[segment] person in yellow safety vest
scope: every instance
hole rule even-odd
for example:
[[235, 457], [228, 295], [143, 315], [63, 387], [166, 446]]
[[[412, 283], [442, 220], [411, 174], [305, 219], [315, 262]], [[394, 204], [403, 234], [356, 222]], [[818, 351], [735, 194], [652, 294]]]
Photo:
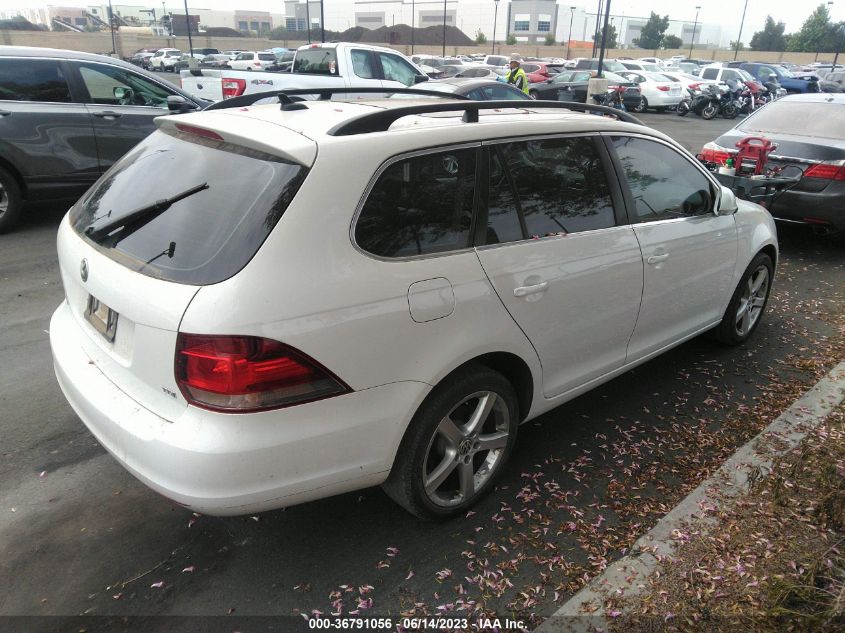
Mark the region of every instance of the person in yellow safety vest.
[[510, 61], [510, 70], [506, 77], [506, 82], [521, 90], [526, 94], [529, 94], [529, 81], [525, 72], [521, 67], [521, 59], [515, 56], [511, 56]]

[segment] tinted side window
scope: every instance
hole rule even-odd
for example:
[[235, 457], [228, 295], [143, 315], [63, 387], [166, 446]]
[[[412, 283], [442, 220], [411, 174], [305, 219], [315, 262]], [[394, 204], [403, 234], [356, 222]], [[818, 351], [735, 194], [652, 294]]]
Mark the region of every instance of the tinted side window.
[[51, 102], [68, 102], [72, 101], [67, 81], [58, 62], [52, 60], [0, 58], [0, 100]]
[[399, 257], [430, 254], [468, 248], [475, 189], [476, 149], [462, 149], [434, 153], [402, 160], [391, 165], [382, 173], [369, 195], [355, 226], [355, 241], [363, 249], [380, 257]]
[[413, 85], [415, 81], [417, 72], [414, 68], [403, 59], [395, 55], [384, 53], [377, 53], [382, 65], [384, 79], [396, 81], [408, 86]]
[[369, 51], [361, 50], [352, 50], [351, 53], [353, 72], [357, 77], [368, 79], [374, 79], [376, 74], [373, 68], [372, 58]]
[[[498, 145], [492, 149], [490, 190], [489, 195], [488, 242], [502, 242], [529, 237], [540, 237], [552, 234], [581, 232], [615, 226], [614, 210], [604, 168], [594, 140], [588, 137], [577, 137], [527, 141]], [[521, 235], [516, 233], [515, 226], [522, 226]]]
[[706, 79], [716, 79], [718, 75], [718, 68], [707, 68], [702, 70], [701, 74], [701, 78]]
[[167, 106], [167, 97], [173, 93], [143, 76], [119, 67], [100, 64], [86, 64], [79, 64], [80, 74], [88, 91], [91, 103], [110, 105], [131, 105], [163, 108]]
[[686, 159], [676, 151], [662, 144], [646, 139], [630, 137], [613, 137], [613, 143], [635, 203], [637, 218], [642, 222], [654, 221], [705, 214], [711, 212], [713, 207], [713, 196], [709, 180]]

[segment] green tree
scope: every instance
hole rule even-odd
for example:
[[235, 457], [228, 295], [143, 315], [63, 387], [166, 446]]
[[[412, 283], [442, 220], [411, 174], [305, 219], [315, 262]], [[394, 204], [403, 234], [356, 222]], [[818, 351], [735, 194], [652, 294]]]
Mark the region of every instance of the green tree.
[[784, 33], [786, 25], [782, 22], [775, 23], [771, 16], [767, 16], [763, 30], [755, 32], [750, 42], [750, 49], [756, 51], [782, 51], [786, 50], [787, 41]]
[[487, 43], [487, 38], [485, 34], [479, 29], [476, 34], [475, 40], [476, 44], [482, 45]]
[[506, 40], [506, 44], [512, 46], [516, 44], [517, 42], [516, 36], [511, 34], [507, 36]]
[[832, 52], [835, 48], [838, 25], [831, 23], [828, 9], [825, 4], [820, 4], [803, 24], [800, 30], [791, 36], [787, 50], [799, 52]]
[[[608, 49], [614, 49], [618, 48], [618, 36], [616, 28], [613, 24], [608, 25], [607, 37], [605, 47]], [[595, 40], [598, 45], [601, 45], [602, 37], [604, 31], [604, 27], [598, 32], [598, 38]]]
[[556, 43], [554, 35], [550, 33], [546, 35], [545, 40], [545, 44], [548, 46], [552, 46]]
[[732, 41], [730, 43], [729, 49], [732, 50], [736, 50], [741, 51], [745, 50], [745, 46], [742, 42]]
[[668, 14], [662, 18], [652, 11], [648, 20], [641, 30], [640, 37], [633, 40], [633, 44], [641, 48], [653, 50], [659, 49], [665, 33], [669, 25]]
[[661, 44], [661, 48], [669, 50], [675, 49], [679, 49], [683, 47], [683, 42], [681, 38], [677, 36], [669, 34], [664, 36]]

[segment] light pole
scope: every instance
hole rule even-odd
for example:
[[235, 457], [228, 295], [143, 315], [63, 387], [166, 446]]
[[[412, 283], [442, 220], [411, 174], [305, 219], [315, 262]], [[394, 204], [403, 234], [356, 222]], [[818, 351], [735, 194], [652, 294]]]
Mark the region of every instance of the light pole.
[[445, 59], [446, 53], [446, 28], [447, 6], [447, 0], [444, 0], [443, 9], [443, 36], [442, 55]]
[[323, 0], [320, 0], [320, 18], [321, 38], [321, 42], [325, 43], [324, 15], [324, 9], [323, 4], [324, 6]]
[[310, 45], [311, 42], [311, 36], [310, 32], [311, 30], [310, 7], [310, 0], [305, 0], [306, 8], [307, 33], [307, 40]]
[[111, 35], [112, 45], [112, 49], [111, 53], [114, 54], [116, 53], [115, 37], [114, 32], [114, 21], [111, 0], [109, 0], [109, 23]]
[[593, 42], [594, 40], [592, 51], [592, 57], [595, 57], [596, 49], [598, 42], [599, 27], [599, 23], [601, 18], [602, 4], [602, 0], [598, 0], [596, 19], [596, 23], [595, 28]]
[[602, 77], [603, 66], [608, 28], [611, 0], [606, 0], [604, 20], [600, 49], [599, 58], [597, 69], [597, 77], [600, 78]]
[[574, 16], [574, 12], [575, 6], [570, 6], [571, 12], [569, 29], [567, 43], [567, 49], [566, 56], [567, 60], [569, 59], [571, 42], [572, 26]]
[[495, 51], [497, 20], [497, 15], [499, 0], [494, 0], [495, 9], [494, 10], [494, 21], [492, 39], [492, 52], [491, 54], [495, 55]]
[[185, 13], [186, 21], [186, 28], [188, 37], [189, 45], [189, 52], [192, 58], [193, 56], [193, 52], [191, 32], [191, 26], [189, 17], [188, 10], [187, 0], [184, 0]]
[[734, 60], [738, 59], [737, 58], [740, 42], [741, 44], [741, 36], [744, 24], [745, 17], [747, 8], [748, 0], [745, 0], [744, 7], [742, 15], [740, 27], [739, 34], [735, 43], [735, 49]]
[[689, 57], [691, 58], [693, 49], [696, 32], [697, 25], [697, 21], [699, 16], [700, 6], [696, 6], [696, 13], [694, 25], [690, 47]]
[[414, 51], [415, 33], [415, 4], [414, 0], [411, 1], [412, 7], [411, 42], [411, 54], [413, 55]]

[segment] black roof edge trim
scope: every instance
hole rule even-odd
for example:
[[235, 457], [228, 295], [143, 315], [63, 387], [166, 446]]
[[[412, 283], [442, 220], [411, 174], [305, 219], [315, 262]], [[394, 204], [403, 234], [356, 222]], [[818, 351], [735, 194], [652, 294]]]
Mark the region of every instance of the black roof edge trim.
[[500, 109], [557, 109], [601, 114], [614, 116], [618, 120], [638, 125], [644, 125], [640, 120], [624, 111], [604, 106], [573, 102], [551, 101], [529, 101], [505, 100], [501, 101], [472, 101], [445, 103], [423, 104], [386, 109], [364, 114], [335, 126], [328, 131], [329, 136], [344, 136], [386, 131], [397, 120], [407, 116], [440, 112], [463, 111], [463, 121], [468, 122], [477, 122], [479, 110]]
[[447, 99], [462, 100], [468, 100], [468, 97], [460, 96], [437, 91], [411, 88], [355, 87], [344, 88], [333, 87], [331, 88], [305, 88], [260, 92], [234, 97], [217, 102], [207, 107], [204, 111], [226, 109], [249, 106], [261, 100], [272, 97], [277, 97], [279, 102], [283, 105], [287, 105], [295, 101], [290, 96], [315, 94], [320, 96], [320, 100], [327, 100], [334, 94], [406, 94], [438, 97]]

